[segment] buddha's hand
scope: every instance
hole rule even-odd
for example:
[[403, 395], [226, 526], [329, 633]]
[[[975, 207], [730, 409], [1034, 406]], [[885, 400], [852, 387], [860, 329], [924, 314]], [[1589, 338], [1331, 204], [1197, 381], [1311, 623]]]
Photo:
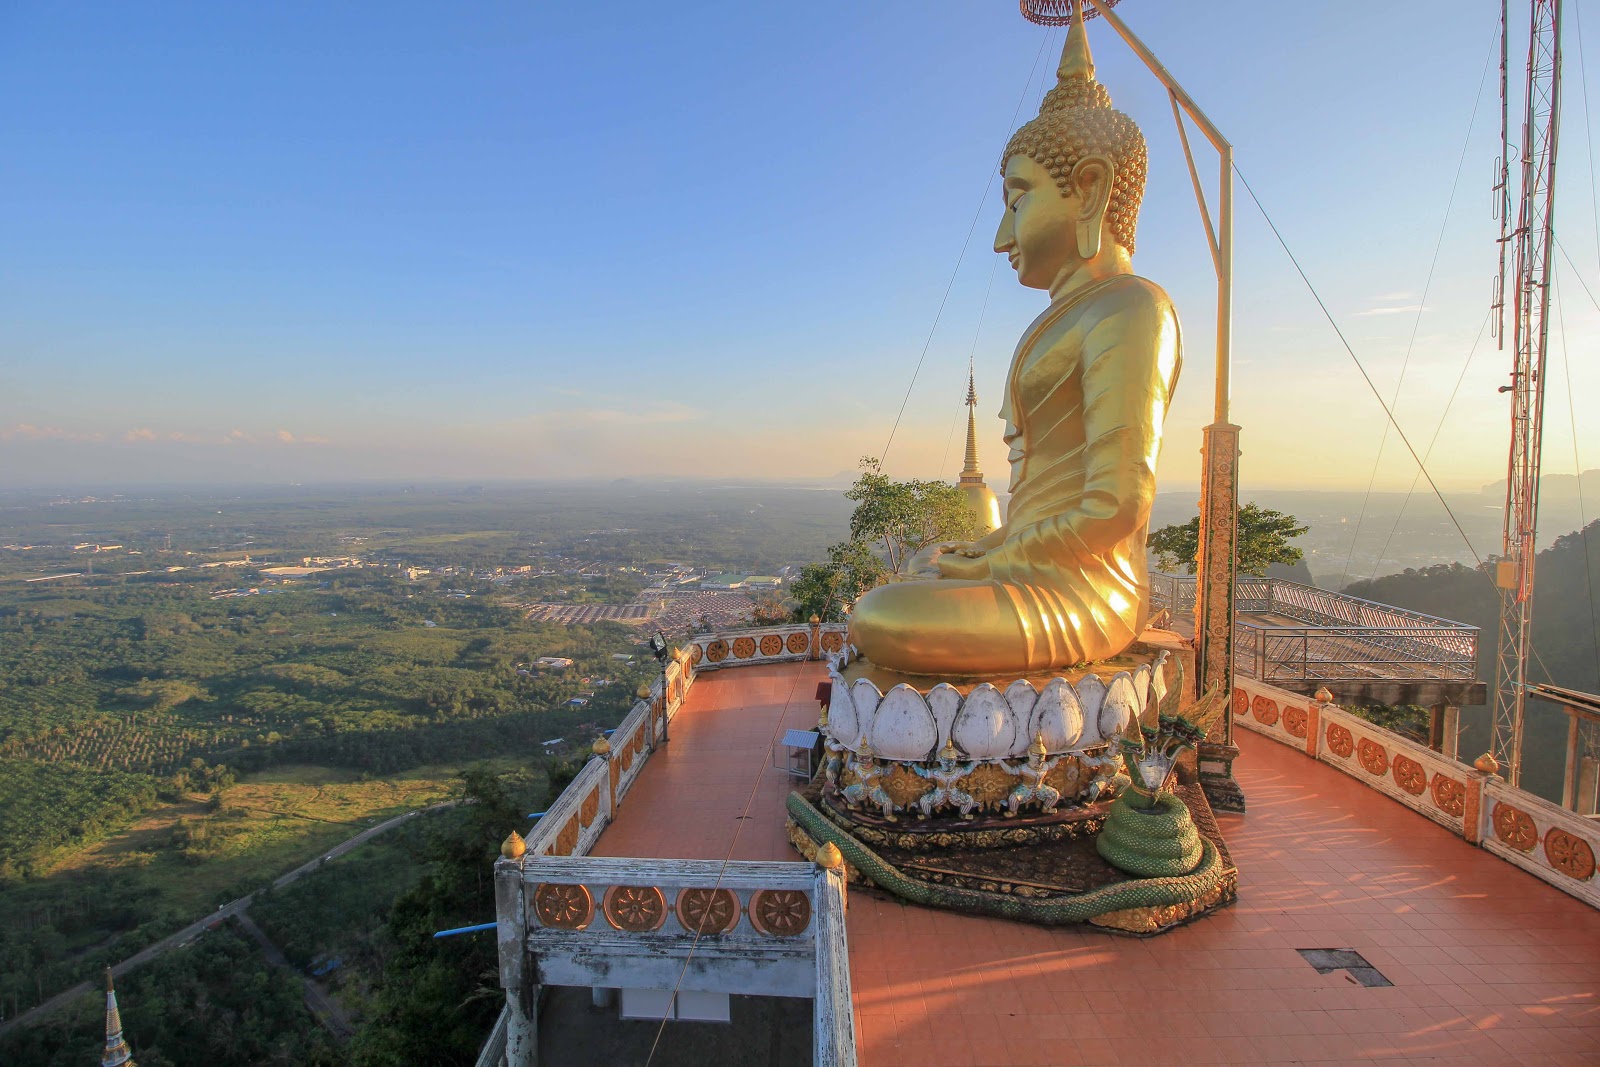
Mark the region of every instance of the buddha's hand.
[[984, 550], [971, 545], [966, 545], [952, 551], [940, 554], [937, 560], [939, 576], [946, 579], [975, 580], [987, 579], [990, 575], [988, 562], [985, 558]]
[[945, 554], [975, 547], [969, 542], [934, 542], [916, 553], [908, 562], [903, 572], [906, 577], [917, 578], [937, 578], [941, 576], [940, 560]]

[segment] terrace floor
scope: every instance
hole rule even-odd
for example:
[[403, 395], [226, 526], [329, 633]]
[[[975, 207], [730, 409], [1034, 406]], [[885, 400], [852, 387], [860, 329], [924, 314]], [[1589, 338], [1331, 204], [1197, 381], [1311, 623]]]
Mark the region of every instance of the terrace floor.
[[[1248, 816], [1218, 816], [1241, 874], [1235, 906], [1155, 939], [1137, 940], [1079, 928], [1050, 929], [911, 906], [874, 890], [851, 889], [848, 927], [860, 1060], [864, 1067], [964, 1065], [1234, 1063], [1533, 1063], [1574, 1066], [1600, 1064], [1600, 913], [1336, 771], [1257, 735], [1242, 733], [1237, 771], [1251, 807]], [[672, 741], [651, 759], [592, 855], [691, 858], [794, 859], [783, 831], [787, 776], [771, 767], [771, 747], [784, 728], [814, 725], [822, 665], [806, 663], [728, 669], [701, 675], [672, 726]], [[1342, 970], [1320, 975], [1296, 949], [1353, 947], [1394, 985], [1364, 988]]]

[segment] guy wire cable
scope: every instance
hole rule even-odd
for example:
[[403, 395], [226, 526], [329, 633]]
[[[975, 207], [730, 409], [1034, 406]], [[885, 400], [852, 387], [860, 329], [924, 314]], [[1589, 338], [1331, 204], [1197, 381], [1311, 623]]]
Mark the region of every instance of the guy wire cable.
[[[962, 248], [936, 312], [933, 323], [921, 351], [882, 453], [879, 458], [886, 468], [887, 457], [910, 397], [934, 336], [978, 222], [986, 205], [996, 172], [992, 167], [963, 243]], [[1051, 36], [1048, 32], [1042, 40], [1022, 93], [1015, 108], [1011, 125], [1014, 130], [1023, 105], [1029, 97], [1034, 75]]]

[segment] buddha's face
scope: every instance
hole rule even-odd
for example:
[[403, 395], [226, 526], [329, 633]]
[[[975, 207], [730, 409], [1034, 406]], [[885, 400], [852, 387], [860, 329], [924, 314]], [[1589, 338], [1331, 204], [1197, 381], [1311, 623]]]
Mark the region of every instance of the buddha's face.
[[1022, 286], [1046, 290], [1083, 263], [1076, 238], [1077, 222], [1086, 221], [1098, 230], [1102, 225], [1109, 187], [1107, 163], [1095, 156], [1085, 160], [1075, 169], [1071, 192], [1063, 193], [1047, 169], [1030, 157], [1018, 153], [1008, 159], [1003, 174], [1003, 193], [1006, 209], [995, 238], [994, 251], [1007, 254]]
[[1077, 213], [1073, 199], [1062, 195], [1054, 179], [1043, 166], [1028, 156], [1016, 154], [1007, 161], [1003, 174], [1003, 192], [1006, 208], [994, 241], [994, 251], [1006, 254], [1022, 285], [1037, 289], [1047, 289], [1075, 257], [1075, 224]]

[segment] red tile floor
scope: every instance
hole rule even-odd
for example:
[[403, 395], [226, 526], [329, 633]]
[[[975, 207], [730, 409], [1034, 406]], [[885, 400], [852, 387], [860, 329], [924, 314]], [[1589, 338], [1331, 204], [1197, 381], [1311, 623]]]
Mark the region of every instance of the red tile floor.
[[[1049, 929], [910, 906], [873, 890], [852, 889], [848, 925], [860, 1058], [864, 1067], [956, 1065], [1258, 1063], [1600, 1064], [1600, 913], [1327, 767], [1263, 738], [1245, 733], [1237, 769], [1250, 806], [1249, 815], [1220, 817], [1240, 872], [1240, 899], [1232, 908], [1157, 938], [1140, 941], [1077, 928]], [[735, 668], [701, 676], [672, 728], [673, 742], [650, 760], [594, 854], [723, 858], [790, 859], [781, 810], [790, 783], [771, 766], [770, 743], [786, 727], [814, 724], [818, 664]], [[1355, 948], [1394, 985], [1363, 988], [1341, 971], [1321, 976], [1297, 954], [1298, 948]]]

